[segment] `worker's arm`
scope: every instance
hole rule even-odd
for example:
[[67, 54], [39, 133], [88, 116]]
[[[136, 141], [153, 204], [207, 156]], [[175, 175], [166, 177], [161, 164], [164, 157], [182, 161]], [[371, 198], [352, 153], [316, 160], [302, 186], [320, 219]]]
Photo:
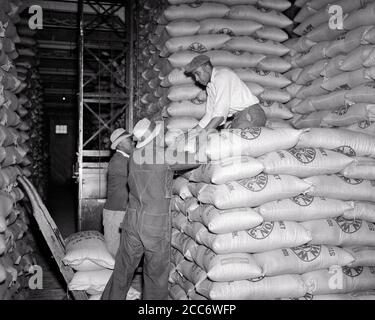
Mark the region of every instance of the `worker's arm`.
[[196, 130], [199, 133], [203, 131], [203, 130], [207, 131], [211, 129], [215, 129], [219, 126], [221, 125], [224, 120], [224, 117], [213, 117], [205, 128], [202, 128], [199, 124], [192, 130]]

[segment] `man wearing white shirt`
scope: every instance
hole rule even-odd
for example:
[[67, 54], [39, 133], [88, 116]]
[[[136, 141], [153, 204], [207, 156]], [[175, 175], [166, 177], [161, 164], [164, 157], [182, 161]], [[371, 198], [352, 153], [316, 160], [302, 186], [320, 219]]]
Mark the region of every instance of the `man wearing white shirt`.
[[119, 246], [120, 236], [120, 225], [123, 221], [128, 203], [128, 196], [129, 192], [128, 187], [128, 170], [129, 158], [133, 148], [132, 135], [125, 130], [121, 128], [115, 130], [110, 137], [111, 143], [112, 141], [111, 149], [116, 150], [109, 163], [107, 175], [107, 199], [103, 211], [103, 215], [104, 237], [109, 251], [115, 256]]
[[246, 85], [231, 69], [223, 67], [213, 67], [208, 56], [204, 55], [199, 55], [192, 60], [185, 68], [185, 72], [193, 76], [197, 82], [206, 87], [207, 94], [206, 113], [195, 129], [199, 132], [204, 130], [215, 129], [223, 125], [229, 120], [232, 120], [230, 127], [235, 128], [261, 127], [265, 126], [266, 120], [265, 113], [259, 105], [259, 100], [254, 96]]

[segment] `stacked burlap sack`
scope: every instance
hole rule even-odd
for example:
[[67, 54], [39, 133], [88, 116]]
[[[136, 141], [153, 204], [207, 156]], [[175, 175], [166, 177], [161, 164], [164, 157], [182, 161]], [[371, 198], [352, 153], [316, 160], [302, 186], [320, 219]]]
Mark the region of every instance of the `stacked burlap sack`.
[[141, 101], [149, 110], [168, 118], [166, 126], [168, 131], [166, 141], [170, 146], [177, 135], [196, 126], [205, 113], [206, 91], [191, 78], [184, 74], [184, 68], [196, 55], [205, 54], [209, 56], [214, 66], [224, 66], [234, 70], [260, 100], [268, 118], [289, 119], [293, 116], [283, 104], [290, 100], [290, 95], [284, 88], [292, 82], [281, 74], [291, 69], [291, 64], [283, 58], [290, 50], [281, 43], [288, 39], [288, 35], [283, 29], [293, 23], [281, 12], [291, 7], [289, 1], [231, 0], [203, 1], [199, 3], [187, 0], [176, 1], [170, 0], [168, 6], [161, 14], [158, 25], [149, 36], [150, 42], [141, 52], [144, 57], [149, 58], [148, 65], [140, 77], [145, 80], [150, 91], [141, 97]]
[[[302, 8], [295, 18], [295, 22], [302, 22], [293, 30], [298, 36], [287, 41], [285, 45], [290, 49], [289, 60], [293, 67], [286, 75], [293, 83], [286, 88], [293, 98], [287, 105], [295, 115], [292, 121], [293, 125], [298, 128], [315, 127], [344, 127], [354, 131], [375, 133], [373, 101], [374, 101], [375, 55], [374, 47], [375, 41], [374, 17], [375, 9], [375, 2], [371, 0], [365, 1], [339, 0], [341, 1], [313, 1]], [[341, 7], [344, 15], [343, 24], [343, 29], [337, 29], [330, 19], [329, 7], [336, 5]]]
[[[63, 259], [63, 263], [69, 266], [76, 271], [71, 281], [68, 286], [69, 290], [78, 291], [85, 291], [89, 296], [89, 300], [100, 300], [102, 294], [113, 272], [115, 261], [105, 244], [104, 236], [100, 233], [96, 231], [87, 231], [74, 234], [70, 236], [65, 240], [66, 248], [66, 254]], [[141, 290], [140, 283], [137, 283], [137, 289], [131, 287], [127, 296], [127, 300], [133, 300], [140, 299], [141, 295], [140, 290]], [[136, 284], [134, 280], [133, 285]]]
[[265, 128], [250, 128], [242, 130], [224, 130], [210, 135], [206, 144], [202, 150], [197, 150], [200, 158], [207, 157], [207, 163], [175, 180], [173, 192], [176, 196], [172, 201], [173, 219], [171, 271], [171, 299], [373, 299], [375, 286], [374, 250], [375, 240], [375, 181], [345, 178], [345, 173], [355, 167], [356, 159], [348, 155], [334, 151], [349, 148], [361, 156], [375, 157], [375, 140], [363, 134], [353, 136], [351, 132], [335, 129], [298, 130], [290, 128], [273, 129]]
[[30, 166], [31, 161], [28, 155], [30, 151], [29, 135], [28, 109], [23, 105], [26, 101], [23, 93], [27, 85], [27, 79], [19, 71], [16, 62], [20, 56], [16, 46], [22, 41], [17, 32], [16, 23], [20, 21], [19, 13], [26, 7], [22, 1], [14, 1], [1, 1], [0, 6], [0, 41], [1, 45], [0, 52], [0, 167], [0, 292], [0, 300], [9, 299], [22, 299], [27, 298], [24, 289], [29, 287], [29, 277], [34, 271], [33, 267], [36, 263], [33, 253], [33, 240], [28, 228], [29, 223], [28, 216], [29, 212], [23, 204], [24, 194], [17, 184], [17, 176], [22, 175], [30, 175]]

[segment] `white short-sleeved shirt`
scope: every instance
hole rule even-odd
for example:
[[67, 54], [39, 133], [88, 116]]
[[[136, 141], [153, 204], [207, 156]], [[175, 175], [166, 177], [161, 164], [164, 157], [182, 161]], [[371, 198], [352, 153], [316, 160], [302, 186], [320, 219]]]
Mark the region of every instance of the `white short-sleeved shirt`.
[[224, 117], [224, 121], [221, 125], [225, 123], [227, 118], [238, 112], [242, 111], [248, 107], [259, 103], [258, 98], [253, 95], [245, 83], [238, 77], [236, 73], [229, 69], [224, 67], [214, 67], [210, 81], [206, 87], [207, 94], [206, 113], [199, 123], [200, 127], [205, 128], [213, 118], [220, 117]]

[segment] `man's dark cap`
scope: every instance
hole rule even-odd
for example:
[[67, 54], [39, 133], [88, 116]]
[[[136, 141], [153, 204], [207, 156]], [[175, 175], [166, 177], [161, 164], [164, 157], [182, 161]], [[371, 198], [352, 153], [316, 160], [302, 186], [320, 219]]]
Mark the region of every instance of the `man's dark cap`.
[[209, 62], [210, 62], [210, 58], [208, 56], [204, 55], [199, 55], [192, 59], [192, 61], [188, 64], [186, 65], [185, 69], [185, 73], [190, 74], [191, 74], [199, 67]]

